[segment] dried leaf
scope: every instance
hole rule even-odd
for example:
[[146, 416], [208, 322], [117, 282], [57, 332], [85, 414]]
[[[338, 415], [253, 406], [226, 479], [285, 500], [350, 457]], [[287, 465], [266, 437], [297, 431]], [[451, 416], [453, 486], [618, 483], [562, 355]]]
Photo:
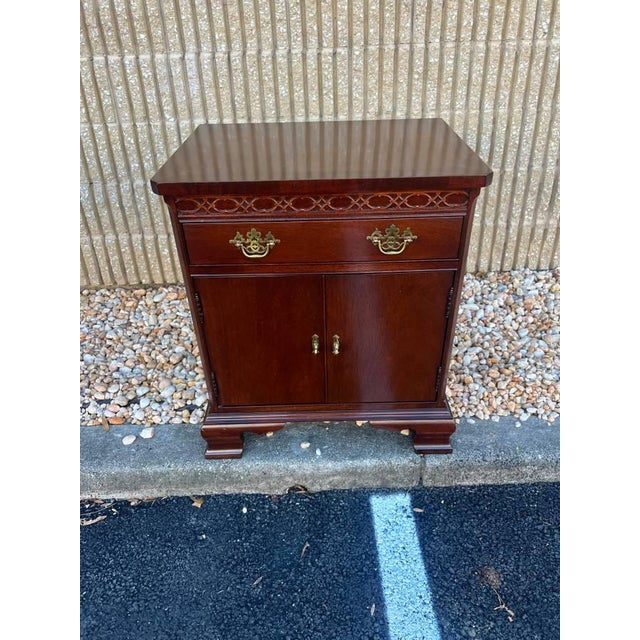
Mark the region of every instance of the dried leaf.
[[487, 585], [497, 592], [498, 589], [500, 589], [502, 582], [501, 576], [498, 570], [492, 566], [488, 565], [480, 568], [477, 573], [481, 582]]
[[499, 593], [494, 589], [493, 590], [497, 597], [499, 602], [498, 606], [494, 608], [494, 611], [503, 610], [507, 613], [508, 621], [512, 623], [515, 616], [515, 613], [507, 607]]
[[260, 576], [252, 583], [252, 587], [255, 587], [259, 585], [263, 579], [263, 576]]
[[307, 540], [303, 546], [300, 557], [303, 558], [307, 550], [310, 546], [310, 544]]
[[302, 485], [292, 485], [294, 486], [288, 488], [287, 493], [292, 493], [303, 494], [310, 493], [308, 489]]
[[192, 501], [192, 506], [199, 508], [201, 508], [202, 505], [204, 501], [204, 497], [201, 497], [197, 498], [193, 496], [189, 496]]
[[110, 427], [110, 426], [107, 420], [104, 416], [101, 416], [102, 427], [105, 432], [108, 432]]
[[95, 518], [87, 520], [81, 520], [80, 522], [81, 526], [84, 526], [91, 525], [106, 519], [107, 516], [103, 515], [102, 515]]

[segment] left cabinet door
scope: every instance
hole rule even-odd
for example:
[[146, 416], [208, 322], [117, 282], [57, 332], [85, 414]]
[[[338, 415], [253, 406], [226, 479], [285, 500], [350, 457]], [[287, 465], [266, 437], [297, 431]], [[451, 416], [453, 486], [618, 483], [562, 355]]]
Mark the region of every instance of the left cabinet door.
[[[253, 276], [210, 276], [194, 278], [194, 287], [199, 296], [202, 309], [206, 345], [212, 369], [217, 381], [219, 407], [293, 405], [321, 403], [325, 400], [324, 330], [323, 276]], [[314, 354], [314, 335], [318, 336], [321, 343]]]

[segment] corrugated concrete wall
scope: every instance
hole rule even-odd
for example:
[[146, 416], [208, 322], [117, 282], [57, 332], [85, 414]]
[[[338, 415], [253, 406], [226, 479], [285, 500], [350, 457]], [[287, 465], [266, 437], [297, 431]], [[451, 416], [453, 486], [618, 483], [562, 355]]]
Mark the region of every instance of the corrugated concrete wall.
[[86, 287], [180, 282], [181, 277], [167, 213], [160, 197], [150, 191], [149, 178], [200, 122], [224, 122], [442, 117], [494, 170], [494, 182], [479, 198], [467, 269], [473, 272], [528, 267], [541, 270], [559, 265], [559, 110], [559, 16], [557, 0], [287, 0], [81, 0], [81, 284]]

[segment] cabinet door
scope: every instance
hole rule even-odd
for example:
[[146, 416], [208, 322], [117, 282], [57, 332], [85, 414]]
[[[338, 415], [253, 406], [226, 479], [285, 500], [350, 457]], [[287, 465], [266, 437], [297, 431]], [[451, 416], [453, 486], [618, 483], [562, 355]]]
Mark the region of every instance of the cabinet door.
[[212, 369], [215, 373], [218, 389], [220, 406], [299, 404], [323, 402], [325, 394], [323, 344], [317, 355], [312, 352], [312, 335], [317, 334], [322, 342], [324, 333], [323, 302], [323, 284], [321, 276], [226, 276], [194, 278], [204, 317], [204, 331]]
[[441, 363], [445, 335], [447, 306], [454, 275], [454, 271], [434, 271], [419, 273], [387, 273], [326, 276], [327, 342], [329, 348], [334, 335], [339, 337], [339, 354], [327, 353], [328, 401], [338, 403], [378, 402], [422, 402], [435, 400], [438, 369]]

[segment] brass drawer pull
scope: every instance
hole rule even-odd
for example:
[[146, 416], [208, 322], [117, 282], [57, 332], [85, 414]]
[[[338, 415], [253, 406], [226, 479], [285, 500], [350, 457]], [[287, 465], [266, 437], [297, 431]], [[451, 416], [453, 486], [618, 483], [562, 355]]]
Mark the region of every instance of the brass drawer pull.
[[409, 227], [401, 234], [399, 228], [393, 224], [387, 228], [383, 234], [376, 228], [372, 234], [365, 238], [370, 241], [379, 249], [381, 253], [388, 255], [397, 255], [403, 252], [407, 244], [418, 238], [412, 233]]
[[338, 335], [334, 335], [332, 339], [333, 340], [332, 347], [332, 353], [337, 356], [340, 352], [340, 338]]
[[315, 333], [312, 337], [312, 354], [317, 355], [319, 352], [320, 343], [319, 336]]
[[247, 234], [245, 239], [241, 233], [237, 232], [235, 236], [228, 242], [241, 250], [244, 255], [249, 258], [261, 258], [266, 256], [269, 252], [280, 240], [274, 237], [271, 232], [267, 232], [266, 236], [263, 238], [261, 233], [253, 227]]

